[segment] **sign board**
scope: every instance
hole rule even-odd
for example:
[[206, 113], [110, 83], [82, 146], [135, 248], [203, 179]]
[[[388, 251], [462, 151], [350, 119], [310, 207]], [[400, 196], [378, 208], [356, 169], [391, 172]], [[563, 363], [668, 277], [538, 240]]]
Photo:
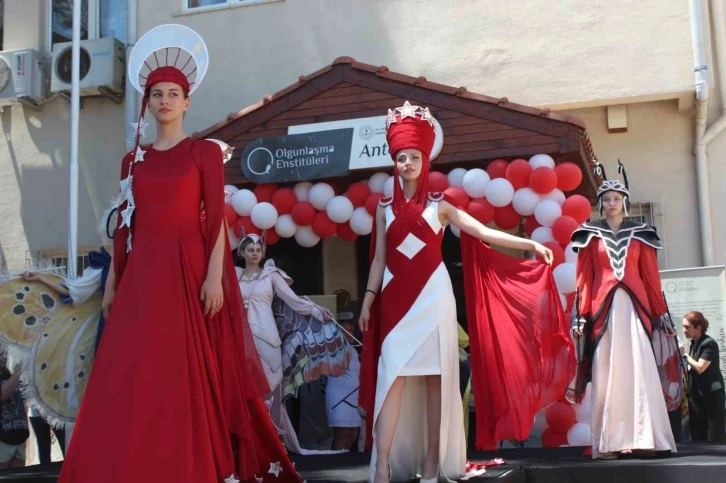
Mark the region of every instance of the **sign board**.
[[353, 130], [349, 128], [299, 134], [259, 138], [247, 144], [240, 158], [242, 172], [247, 179], [258, 184], [267, 183], [292, 182], [341, 176], [348, 174]]
[[683, 342], [682, 319], [687, 312], [694, 310], [702, 312], [709, 322], [708, 334], [719, 344], [720, 367], [721, 371], [726, 379], [726, 267], [722, 266], [696, 268], [661, 271], [661, 284], [672, 316], [680, 337]]
[[[301, 125], [288, 127], [288, 134], [322, 132], [339, 129], [353, 129], [352, 143], [350, 149], [349, 170], [355, 170], [369, 169], [382, 167], [389, 168], [393, 166], [386, 139], [386, 116], [372, 117]], [[443, 130], [438, 121], [434, 120], [436, 136], [431, 159], [435, 158], [441, 151], [443, 144]]]

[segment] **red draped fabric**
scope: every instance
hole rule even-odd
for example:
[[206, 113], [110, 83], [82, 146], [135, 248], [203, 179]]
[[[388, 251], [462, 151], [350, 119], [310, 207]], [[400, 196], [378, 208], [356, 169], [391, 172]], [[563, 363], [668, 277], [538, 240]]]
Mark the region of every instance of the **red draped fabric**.
[[[269, 392], [241, 301], [223, 219], [224, 166], [220, 149], [214, 143], [188, 138], [167, 151], [159, 151], [147, 146], [145, 160], [133, 168], [133, 193], [137, 203], [133, 224], [133, 251], [126, 253], [127, 227], [117, 229], [114, 244], [114, 260], [118, 290], [80, 410], [73, 437], [59, 481], [63, 483], [149, 483], [168, 480], [182, 483], [221, 482], [234, 473], [245, 483], [259, 481], [296, 483], [300, 480], [281, 443], [261, 395]], [[204, 317], [200, 297], [211, 254], [222, 229], [225, 242], [225, 255], [223, 277], [224, 305], [219, 315]], [[126, 177], [132, 157], [128, 155], [123, 161], [122, 180]], [[202, 204], [206, 214], [200, 222]], [[281, 470], [278, 478], [270, 469]]]
[[576, 363], [574, 346], [570, 334], [570, 324], [562, 309], [550, 267], [541, 262], [518, 259], [493, 250], [480, 241], [462, 233], [461, 241], [471, 358], [472, 379], [476, 408], [476, 447], [482, 450], [494, 450], [498, 441], [528, 439], [536, 411], [564, 397], [568, 385], [575, 373]]

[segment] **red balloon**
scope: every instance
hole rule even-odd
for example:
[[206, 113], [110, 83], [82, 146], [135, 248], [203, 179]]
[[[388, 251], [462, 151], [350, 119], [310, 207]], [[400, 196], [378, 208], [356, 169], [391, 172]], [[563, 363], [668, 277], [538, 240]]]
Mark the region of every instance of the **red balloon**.
[[367, 198], [365, 202], [366, 211], [367, 210], [371, 216], [375, 216], [376, 210], [379, 203], [380, 199], [384, 197], [382, 193], [371, 193]]
[[469, 197], [463, 189], [458, 187], [448, 187], [444, 192], [447, 196], [451, 198], [452, 203], [458, 208], [465, 210], [467, 209], [469, 202]]
[[316, 215], [316, 211], [313, 205], [306, 201], [302, 201], [295, 204], [291, 212], [292, 217], [294, 222], [299, 226], [306, 226], [312, 224], [314, 220]]
[[446, 190], [449, 186], [448, 179], [446, 175], [440, 172], [432, 171], [429, 175], [429, 187], [430, 191], [438, 191], [442, 192]]
[[497, 227], [503, 230], [511, 230], [516, 228], [519, 224], [521, 222], [522, 216], [514, 210], [513, 206], [511, 204], [503, 207], [496, 208], [493, 220]]
[[583, 223], [590, 218], [591, 210], [592, 208], [588, 199], [581, 195], [572, 195], [566, 199], [562, 207], [562, 214], [574, 218], [578, 225]]
[[543, 245], [546, 247], [551, 249], [553, 254], [553, 260], [552, 267], [553, 269], [560, 264], [565, 262], [565, 254], [563, 248], [556, 242], [545, 242]]
[[542, 446], [548, 448], [554, 448], [566, 445], [568, 445], [567, 436], [567, 432], [559, 432], [554, 430], [550, 427], [545, 430], [542, 434], [541, 438], [542, 442]]
[[532, 172], [532, 168], [528, 161], [521, 159], [516, 159], [509, 164], [506, 171], [506, 179], [510, 181], [515, 190], [516, 190], [529, 186], [529, 179]]
[[346, 193], [346, 196], [352, 203], [356, 208], [359, 207], [364, 206], [368, 197], [371, 193], [370, 189], [366, 183], [361, 182], [357, 182], [350, 185]]
[[533, 170], [531, 174], [530, 173], [529, 185], [534, 191], [540, 194], [545, 194], [549, 193], [557, 187], [557, 176], [552, 168], [542, 166]]
[[506, 160], [500, 159], [496, 159], [489, 163], [486, 170], [489, 175], [491, 179], [500, 178], [506, 178], [507, 169], [509, 164]]
[[280, 236], [274, 229], [270, 229], [265, 231], [265, 241], [267, 246], [272, 245], [279, 241], [280, 240]]
[[235, 235], [239, 238], [251, 234], [261, 234], [261, 230], [254, 225], [251, 220], [251, 217], [247, 216], [239, 216], [234, 224], [234, 231]]
[[468, 206], [467, 211], [471, 216], [481, 223], [486, 225], [494, 219], [495, 213], [495, 208], [484, 198], [477, 198], [472, 200], [471, 200]]
[[347, 241], [353, 241], [358, 238], [359, 235], [354, 232], [351, 228], [348, 222], [344, 223], [337, 224], [337, 234], [342, 240]]
[[579, 225], [573, 217], [566, 215], [560, 217], [552, 224], [552, 229], [553, 235], [559, 244], [563, 245], [567, 245], [571, 240], [572, 233], [577, 229]]
[[293, 208], [297, 202], [297, 198], [294, 191], [290, 188], [283, 188], [276, 191], [271, 198], [271, 202], [278, 212], [279, 215], [291, 213]]
[[545, 416], [548, 426], [555, 431], [565, 433], [576, 423], [576, 414], [571, 404], [563, 402], [555, 402], [547, 410]]
[[532, 216], [525, 217], [525, 231], [530, 238], [535, 229], [541, 226], [537, 221], [534, 216], [535, 215], [530, 215]]
[[254, 191], [258, 203], [265, 202], [271, 202], [274, 194], [278, 189], [277, 185], [273, 183], [268, 184], [260, 184], [255, 186]]
[[330, 219], [325, 212], [320, 211], [316, 214], [314, 219], [312, 223], [312, 229], [319, 237], [323, 238], [327, 238], [331, 237], [336, 233], [337, 229], [337, 224]]
[[239, 215], [237, 214], [231, 205], [225, 203], [224, 208], [224, 213], [228, 226], [232, 227], [237, 219]]
[[555, 172], [557, 176], [557, 187], [564, 192], [571, 191], [578, 187], [582, 180], [582, 172], [576, 164], [569, 162], [565, 162], [555, 166]]

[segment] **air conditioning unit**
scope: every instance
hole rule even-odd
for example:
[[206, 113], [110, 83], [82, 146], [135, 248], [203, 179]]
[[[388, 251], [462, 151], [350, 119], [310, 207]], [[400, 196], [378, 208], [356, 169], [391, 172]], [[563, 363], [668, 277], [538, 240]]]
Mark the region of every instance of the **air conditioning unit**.
[[0, 52], [0, 106], [9, 106], [17, 104], [23, 104], [38, 110], [41, 102], [47, 97], [47, 80], [44, 68], [44, 58], [38, 51], [31, 49], [21, 49], [23, 50], [4, 51]]
[[[85, 40], [80, 42], [80, 80], [79, 87], [81, 96], [95, 96], [102, 95], [117, 103], [121, 102], [124, 93], [125, 79], [125, 50], [123, 44], [114, 38], [101, 38], [103, 39]], [[71, 89], [72, 59], [72, 42], [54, 44], [52, 56], [51, 92], [57, 92], [68, 99]]]

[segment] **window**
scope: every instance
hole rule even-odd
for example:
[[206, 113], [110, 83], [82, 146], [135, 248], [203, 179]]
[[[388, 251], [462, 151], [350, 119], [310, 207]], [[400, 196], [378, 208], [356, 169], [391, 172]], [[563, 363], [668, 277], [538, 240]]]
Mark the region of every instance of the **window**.
[[[113, 37], [125, 43], [126, 39], [126, 0], [81, 0], [81, 40], [109, 37]], [[52, 51], [52, 46], [57, 43], [69, 42], [72, 40], [73, 14], [72, 10], [73, 0], [47, 0], [48, 6], [50, 31], [48, 49]]]
[[183, 11], [193, 11], [198, 9], [203, 10], [213, 10], [238, 6], [245, 6], [263, 3], [277, 2], [283, 0], [182, 0]]

